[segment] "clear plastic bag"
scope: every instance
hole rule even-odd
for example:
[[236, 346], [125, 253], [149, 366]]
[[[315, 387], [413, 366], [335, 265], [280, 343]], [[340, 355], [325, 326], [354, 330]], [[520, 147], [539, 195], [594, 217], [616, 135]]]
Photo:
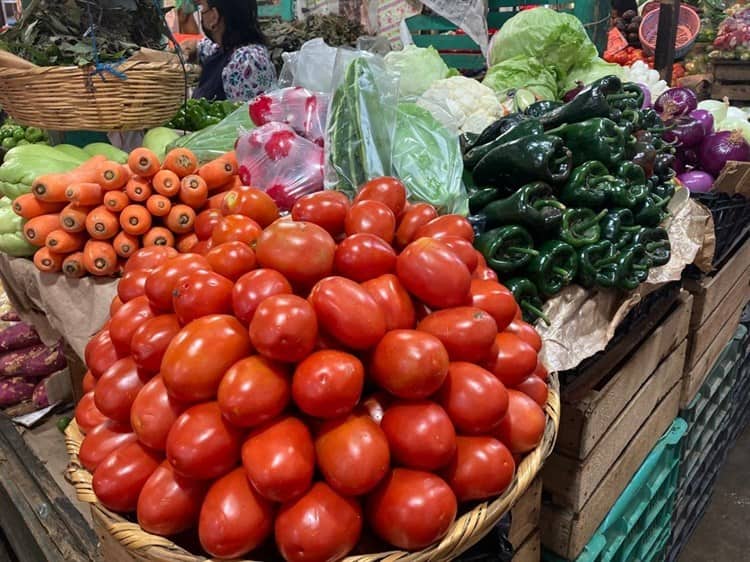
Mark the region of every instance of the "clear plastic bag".
[[436, 13], [447, 19], [466, 32], [466, 34], [478, 44], [486, 58], [488, 54], [488, 34], [487, 19], [488, 7], [487, 0], [422, 0], [422, 3]]
[[335, 68], [342, 61], [352, 61], [364, 52], [348, 48], [334, 47], [327, 45], [321, 37], [305, 42], [299, 51], [282, 55], [284, 64], [280, 73], [279, 84], [283, 86], [296, 86], [319, 92], [331, 93], [335, 86], [334, 82]]
[[241, 132], [252, 130], [255, 126], [249, 117], [248, 104], [242, 104], [239, 108], [223, 119], [221, 122], [190, 134], [180, 137], [168, 145], [167, 150], [178, 147], [182, 147], [190, 149], [202, 163], [212, 160], [234, 149], [234, 145]]
[[325, 93], [315, 92], [299, 87], [291, 87], [275, 91], [257, 97], [249, 103], [249, 114], [255, 125], [260, 126], [273, 122], [285, 123], [293, 128], [297, 133], [316, 144], [323, 146], [325, 126], [330, 96]]
[[296, 200], [305, 195], [323, 189], [323, 169], [324, 152], [322, 147], [298, 135], [291, 126], [281, 123], [269, 123], [249, 132], [243, 133], [237, 141], [236, 152], [239, 168], [239, 174], [243, 184], [253, 186], [263, 190], [270, 195], [282, 210], [290, 210]]

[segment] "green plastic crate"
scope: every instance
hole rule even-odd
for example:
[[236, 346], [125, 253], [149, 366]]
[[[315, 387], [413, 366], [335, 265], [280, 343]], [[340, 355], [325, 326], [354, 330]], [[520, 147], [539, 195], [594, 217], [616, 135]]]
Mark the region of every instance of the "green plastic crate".
[[292, 21], [294, 18], [294, 4], [293, 0], [260, 0], [258, 3], [258, 14], [260, 18], [279, 18], [285, 21]]

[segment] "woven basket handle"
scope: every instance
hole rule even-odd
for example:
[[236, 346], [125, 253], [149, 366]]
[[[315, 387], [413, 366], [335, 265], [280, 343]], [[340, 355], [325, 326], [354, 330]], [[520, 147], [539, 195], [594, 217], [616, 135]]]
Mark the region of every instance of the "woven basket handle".
[[38, 68], [36, 65], [9, 52], [8, 51], [0, 50], [0, 67], [19, 69], [23, 70], [28, 69]]

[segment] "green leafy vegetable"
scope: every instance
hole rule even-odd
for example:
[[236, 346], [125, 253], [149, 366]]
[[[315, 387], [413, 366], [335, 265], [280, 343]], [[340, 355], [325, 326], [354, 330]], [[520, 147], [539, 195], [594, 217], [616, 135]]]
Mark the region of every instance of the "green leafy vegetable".
[[532, 91], [538, 99], [546, 99], [550, 100], [558, 98], [557, 83], [557, 77], [554, 70], [538, 61], [525, 55], [521, 55], [501, 61], [489, 68], [483, 83], [491, 88], [498, 94], [505, 94], [508, 90], [521, 88]]
[[413, 45], [409, 45], [400, 51], [393, 51], [385, 56], [385, 63], [387, 69], [400, 75], [400, 96], [405, 97], [420, 96], [437, 80], [448, 77], [450, 70], [434, 47], [422, 48]]

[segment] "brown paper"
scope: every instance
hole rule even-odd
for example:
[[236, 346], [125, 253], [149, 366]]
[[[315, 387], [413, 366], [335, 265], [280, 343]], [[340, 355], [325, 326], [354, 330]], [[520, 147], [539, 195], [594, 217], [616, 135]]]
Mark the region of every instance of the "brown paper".
[[725, 166], [713, 185], [713, 191], [723, 192], [731, 195], [740, 194], [746, 197], [750, 197], [750, 162], [745, 162], [729, 161]]

